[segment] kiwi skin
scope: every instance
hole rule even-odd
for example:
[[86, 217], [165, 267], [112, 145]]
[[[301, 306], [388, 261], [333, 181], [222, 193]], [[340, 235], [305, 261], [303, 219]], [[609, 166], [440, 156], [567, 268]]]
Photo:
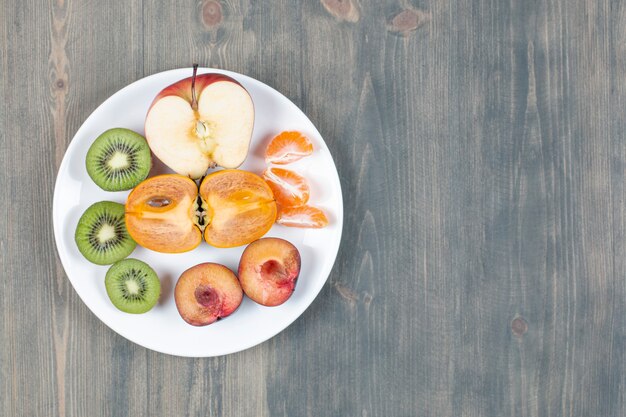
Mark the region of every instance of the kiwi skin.
[[117, 262], [110, 267], [105, 278], [105, 285], [108, 296], [115, 307], [124, 312], [134, 314], [142, 314], [152, 309], [156, 304], [160, 296], [161, 288], [159, 279], [155, 271], [146, 263], [136, 259], [129, 258]]
[[152, 162], [150, 149], [144, 137], [131, 130], [123, 128], [112, 128], [99, 135], [88, 150], [85, 163], [88, 174], [99, 187], [106, 191], [122, 191], [132, 189], [147, 177], [152, 166]]
[[132, 253], [137, 244], [128, 233], [125, 222], [125, 209], [123, 204], [107, 201], [101, 201], [90, 206], [83, 214], [79, 220], [75, 233], [75, 242], [82, 255], [91, 262], [100, 265], [108, 265], [125, 258]]

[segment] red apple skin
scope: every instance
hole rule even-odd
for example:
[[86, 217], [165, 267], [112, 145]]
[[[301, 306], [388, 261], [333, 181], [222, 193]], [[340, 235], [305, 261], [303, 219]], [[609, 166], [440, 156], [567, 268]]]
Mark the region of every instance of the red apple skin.
[[[248, 91], [233, 78], [223, 74], [208, 73], [196, 75], [194, 87], [196, 102], [193, 104], [192, 89], [193, 76], [183, 79], [167, 87], [157, 94], [146, 115], [144, 130], [147, 141], [154, 155], [175, 172], [197, 180], [205, 175], [208, 169], [217, 166], [231, 169], [239, 167], [245, 160], [248, 153], [254, 127], [254, 103]], [[218, 94], [219, 99], [202, 99], [207, 94]], [[204, 126], [205, 131], [201, 134], [198, 130], [198, 126]], [[225, 88], [230, 88], [231, 92], [224, 95]], [[160, 105], [165, 102], [169, 104]]]
[[239, 280], [245, 294], [254, 301], [265, 306], [277, 306], [282, 304], [290, 298], [294, 291], [296, 283], [300, 273], [301, 259], [299, 252], [295, 246], [286, 240], [278, 238], [262, 238], [251, 243], [243, 252], [238, 269]]
[[206, 326], [230, 315], [239, 307], [243, 298], [243, 293], [239, 282], [233, 272], [225, 266], [214, 263], [203, 263], [188, 269], [180, 277], [175, 288], [175, 302], [180, 315], [189, 324], [196, 326]]
[[[157, 101], [168, 96], [178, 96], [189, 102], [191, 107], [192, 99], [191, 86], [193, 77], [188, 77], [168, 86], [157, 95], [153, 101], [148, 111], [149, 112]], [[196, 76], [195, 85], [196, 99], [198, 99], [202, 91], [210, 84], [221, 81], [226, 81], [234, 83], [240, 86], [242, 85], [233, 78], [223, 74], [215, 73], [209, 73], [205, 74], [200, 74]]]

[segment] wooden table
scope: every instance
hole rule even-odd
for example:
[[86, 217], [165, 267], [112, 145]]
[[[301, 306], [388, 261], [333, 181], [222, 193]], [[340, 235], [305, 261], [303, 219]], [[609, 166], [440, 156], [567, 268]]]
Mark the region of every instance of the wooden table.
[[[0, 268], [0, 416], [580, 416], [617, 417], [626, 415], [626, 85], [626, 3], [612, 0], [493, 1], [489, 0], [293, 0], [153, 1], [3, 0], [0, 9], [0, 176]], [[189, 67], [193, 63], [243, 72], [280, 90], [306, 112], [321, 131], [335, 157], [344, 191], [345, 227], [339, 257], [326, 286], [306, 313], [284, 332], [260, 346], [230, 356], [207, 359], [184, 359], [151, 352], [122, 338], [102, 324], [77, 297], [57, 257], [51, 222], [51, 202], [57, 168], [73, 135], [90, 113], [111, 94], [137, 79], [167, 69]]]

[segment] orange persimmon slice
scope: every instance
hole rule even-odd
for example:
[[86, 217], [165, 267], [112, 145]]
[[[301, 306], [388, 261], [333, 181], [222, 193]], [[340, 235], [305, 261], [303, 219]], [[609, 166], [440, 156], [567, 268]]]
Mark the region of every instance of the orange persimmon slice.
[[267, 233], [275, 222], [277, 209], [273, 194], [266, 182], [259, 176], [253, 173], [240, 170], [229, 169], [214, 172], [206, 176], [200, 186], [199, 193], [206, 207], [206, 227], [204, 231], [205, 241], [214, 247], [227, 248], [244, 245], [260, 238]]

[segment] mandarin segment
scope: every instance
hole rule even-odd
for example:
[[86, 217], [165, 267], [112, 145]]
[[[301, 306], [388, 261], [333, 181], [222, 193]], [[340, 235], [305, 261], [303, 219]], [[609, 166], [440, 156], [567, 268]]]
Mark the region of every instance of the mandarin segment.
[[278, 204], [284, 207], [300, 206], [306, 204], [309, 198], [310, 193], [308, 184], [305, 178], [293, 171], [280, 168], [269, 168], [263, 173], [263, 177], [271, 189]]
[[215, 247], [225, 248], [245, 245], [263, 236], [272, 226], [276, 219], [277, 209], [272, 191], [262, 178], [250, 172], [238, 170], [222, 170], [209, 175], [204, 179], [200, 187], [200, 195], [207, 207], [206, 220], [207, 225], [204, 232], [205, 241]]
[[292, 163], [300, 159], [313, 153], [313, 146], [309, 139], [301, 133], [296, 131], [284, 131], [271, 140], [266, 149], [265, 159], [267, 163], [279, 164], [279, 165]]
[[297, 207], [281, 207], [278, 214], [277, 222], [283, 226], [305, 228], [322, 228], [328, 225], [328, 220], [324, 212], [316, 207], [308, 206], [301, 206]]

